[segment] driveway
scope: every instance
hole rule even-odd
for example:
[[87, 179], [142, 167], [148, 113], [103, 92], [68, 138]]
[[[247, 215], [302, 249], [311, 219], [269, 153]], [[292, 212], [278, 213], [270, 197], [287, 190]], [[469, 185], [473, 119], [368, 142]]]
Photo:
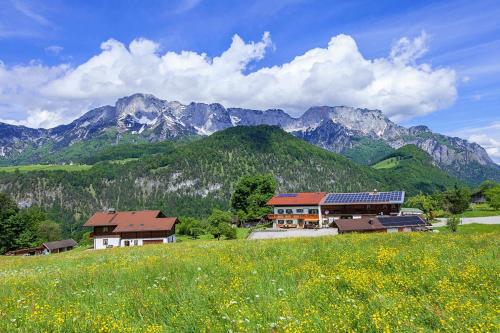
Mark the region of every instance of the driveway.
[[[459, 224], [470, 224], [474, 223], [481, 224], [500, 224], [500, 216], [492, 216], [490, 217], [483, 217], [465, 218], [461, 218], [461, 223]], [[433, 224], [432, 226], [435, 227], [439, 227], [446, 226], [446, 218], [438, 218], [439, 222]]]
[[254, 231], [249, 235], [247, 239], [255, 240], [256, 239], [271, 239], [282, 238], [305, 237], [316, 237], [332, 235], [338, 235], [338, 229], [334, 228], [324, 228], [322, 229], [295, 229], [291, 230], [277, 229], [270, 229], [259, 231]]

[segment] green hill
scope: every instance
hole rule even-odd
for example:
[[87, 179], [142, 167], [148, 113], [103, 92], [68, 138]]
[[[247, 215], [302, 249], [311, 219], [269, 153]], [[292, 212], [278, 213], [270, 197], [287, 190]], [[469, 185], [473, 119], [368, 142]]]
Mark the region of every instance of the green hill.
[[111, 207], [121, 210], [148, 209], [163, 209], [168, 215], [204, 217], [214, 208], [228, 209], [233, 185], [241, 176], [256, 173], [271, 173], [278, 181], [278, 190], [286, 192], [305, 191], [367, 191], [375, 189], [384, 190], [406, 190], [408, 194], [438, 190], [455, 184], [456, 180], [431, 165], [426, 154], [416, 148], [404, 147], [387, 157], [400, 159], [397, 167], [379, 170], [358, 164], [342, 156], [310, 144], [287, 133], [277, 127], [265, 126], [250, 127], [234, 127], [200, 139], [190, 141], [110, 146], [86, 161], [95, 165], [69, 170], [45, 169], [39, 166], [23, 167], [24, 172], [0, 172], [0, 190], [9, 194], [22, 205], [39, 205], [49, 212], [50, 218], [62, 223], [64, 235], [77, 237], [82, 231], [81, 225], [95, 211]]
[[421, 192], [428, 193], [432, 193], [436, 191], [441, 191], [456, 184], [464, 185], [462, 182], [446, 173], [436, 166], [431, 157], [425, 152], [414, 145], [408, 145], [394, 151], [372, 166], [381, 177], [381, 182], [393, 184], [394, 188], [400, 188], [405, 189], [408, 194], [412, 195]]
[[161, 209], [171, 215], [206, 216], [215, 207], [227, 209], [233, 185], [241, 176], [254, 173], [271, 173], [276, 177], [280, 191], [356, 191], [385, 188], [371, 168], [358, 165], [344, 157], [304, 142], [276, 127], [259, 126], [255, 127], [234, 127], [195, 141], [171, 144], [159, 143], [148, 148], [151, 154], [123, 163], [115, 163], [107, 160], [123, 159], [138, 156], [138, 145], [132, 145], [128, 151], [125, 146], [118, 146], [95, 156], [107, 161], [97, 163], [90, 169], [70, 172], [42, 170], [18, 173], [0, 173], [0, 190], [12, 195], [19, 203], [40, 205], [46, 209], [56, 221], [62, 221], [65, 233], [69, 235], [79, 232], [83, 223], [90, 214], [107, 207], [125, 210], [140, 209]]
[[36, 257], [0, 257], [0, 299], [0, 332], [289, 332], [494, 332], [498, 326], [497, 314], [500, 265], [498, 258], [499, 230], [487, 225], [489, 232], [462, 233], [470, 226], [465, 226], [456, 234], [444, 233], [356, 234], [329, 237], [255, 241], [201, 241], [93, 251], [74, 250], [66, 253]]

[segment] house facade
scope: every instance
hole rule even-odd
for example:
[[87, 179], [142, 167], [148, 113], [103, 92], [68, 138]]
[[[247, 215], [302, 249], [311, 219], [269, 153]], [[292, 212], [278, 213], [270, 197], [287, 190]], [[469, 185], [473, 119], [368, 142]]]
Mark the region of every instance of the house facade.
[[271, 198], [267, 204], [272, 207], [273, 213], [266, 217], [273, 222], [273, 227], [278, 228], [319, 228], [332, 225], [334, 221], [342, 219], [360, 219], [364, 217], [377, 216], [397, 216], [401, 215], [401, 206], [404, 201], [404, 191], [382, 192], [375, 191], [371, 192], [341, 193], [311, 192], [291, 193], [279, 194]]
[[178, 221], [176, 217], [167, 217], [159, 210], [137, 211], [123, 211], [119, 212], [112, 210], [103, 212], [99, 212], [93, 215], [84, 225], [84, 227], [91, 227], [93, 230], [90, 235], [93, 239], [93, 249], [102, 249], [116, 247], [141, 246], [150, 244], [167, 243], [172, 243], [176, 241], [175, 234], [175, 226]]
[[302, 228], [317, 227], [321, 220], [320, 212], [321, 212], [320, 202], [326, 194], [325, 192], [302, 192], [300, 193], [295, 193], [279, 194], [272, 197], [267, 203], [267, 205], [272, 206], [273, 212], [266, 217], [273, 222], [273, 228]]

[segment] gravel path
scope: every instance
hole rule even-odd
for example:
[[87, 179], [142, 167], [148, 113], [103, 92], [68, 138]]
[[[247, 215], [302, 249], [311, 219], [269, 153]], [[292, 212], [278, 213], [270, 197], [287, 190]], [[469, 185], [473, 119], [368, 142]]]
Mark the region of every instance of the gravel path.
[[[461, 224], [470, 224], [474, 223], [481, 224], [500, 224], [500, 216], [493, 216], [489, 217], [483, 217], [465, 218], [461, 218]], [[433, 227], [438, 227], [445, 226], [446, 224], [446, 218], [438, 218], [439, 222], [433, 224]]]
[[325, 228], [323, 229], [314, 229], [316, 230], [300, 229], [287, 230], [281, 229], [272, 229], [260, 231], [254, 231], [249, 235], [247, 239], [270, 239], [281, 238], [304, 237], [315, 237], [331, 235], [338, 235], [338, 229], [334, 228]]

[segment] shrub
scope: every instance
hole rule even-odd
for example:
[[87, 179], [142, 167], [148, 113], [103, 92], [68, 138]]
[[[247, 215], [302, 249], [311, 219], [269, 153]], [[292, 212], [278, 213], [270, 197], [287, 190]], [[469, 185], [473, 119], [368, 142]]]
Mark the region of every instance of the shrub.
[[447, 226], [452, 232], [456, 232], [460, 223], [460, 219], [458, 216], [452, 215], [447, 220]]

